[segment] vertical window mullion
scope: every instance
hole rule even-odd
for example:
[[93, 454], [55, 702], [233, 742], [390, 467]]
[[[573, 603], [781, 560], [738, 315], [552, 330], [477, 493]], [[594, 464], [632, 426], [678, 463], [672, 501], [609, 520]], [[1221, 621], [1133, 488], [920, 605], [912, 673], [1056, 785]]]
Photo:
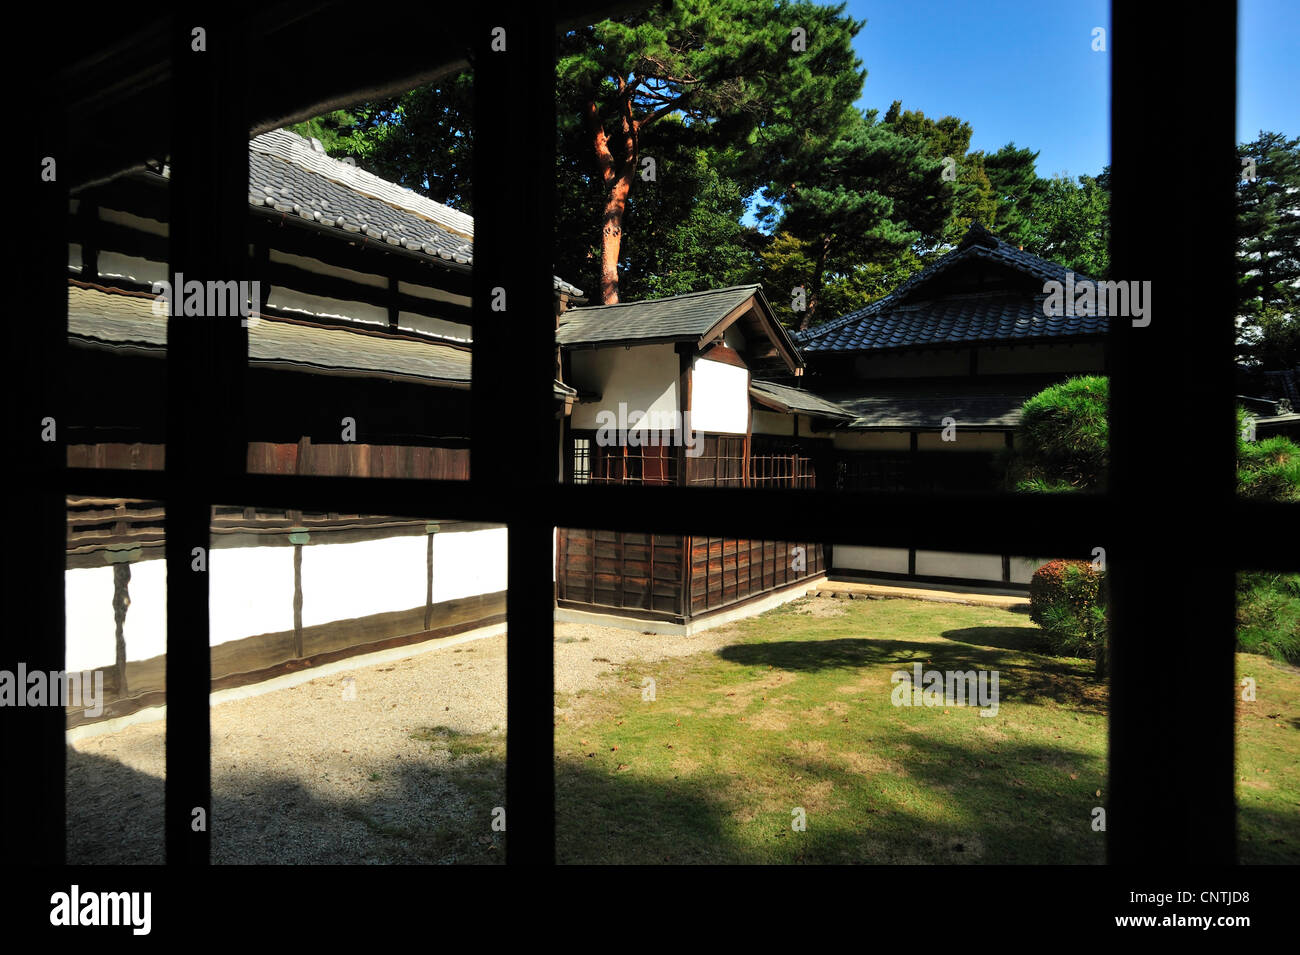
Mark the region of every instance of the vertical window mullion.
[[[168, 318], [165, 486], [167, 591], [165, 845], [168, 864], [207, 864], [211, 823], [209, 593], [211, 508], [225, 483], [243, 473], [245, 451], [242, 419], [248, 336], [239, 316], [172, 315]], [[190, 20], [176, 17], [171, 38], [172, 63], [170, 268], [172, 282], [225, 282], [247, 278], [249, 270], [245, 223], [248, 213], [248, 123], [244, 93], [246, 31], [237, 14], [229, 10], [206, 18], [203, 49], [197, 51]], [[172, 301], [183, 301], [180, 288]]]
[[475, 211], [473, 414], [471, 480], [479, 490], [513, 500], [532, 500], [536, 506], [508, 525], [507, 666], [507, 861], [545, 865], [554, 861], [553, 663], [553, 536], [551, 508], [557, 478], [554, 382], [555, 316], [553, 285], [556, 21], [554, 3], [513, 3], [483, 8], [473, 38], [475, 121], [474, 169]]

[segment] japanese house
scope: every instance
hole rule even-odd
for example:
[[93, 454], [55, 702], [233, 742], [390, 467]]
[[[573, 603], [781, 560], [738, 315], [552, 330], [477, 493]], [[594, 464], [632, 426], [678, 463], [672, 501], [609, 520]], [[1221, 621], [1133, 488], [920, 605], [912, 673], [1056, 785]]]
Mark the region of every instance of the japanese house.
[[[578, 393], [563, 430], [565, 480], [581, 484], [630, 484], [704, 487], [815, 487], [816, 474], [811, 458], [786, 442], [784, 437], [849, 417], [841, 409], [794, 388], [755, 380], [758, 374], [802, 376], [805, 363], [756, 284], [644, 301], [567, 309], [559, 315], [557, 335], [564, 381]], [[775, 601], [801, 596], [810, 581], [824, 575], [823, 549], [815, 543], [560, 529], [557, 544], [557, 600], [561, 619], [596, 611], [659, 621], [665, 625], [694, 627], [726, 610], [765, 608]]]
[[[227, 303], [248, 313], [248, 394], [228, 396], [246, 409], [248, 472], [451, 479], [468, 477], [473, 219], [325, 154], [320, 144], [281, 130], [257, 136], [248, 144], [251, 250], [247, 267], [259, 301]], [[213, 508], [209, 556], [213, 690], [256, 682], [348, 657], [464, 632], [499, 632], [505, 627], [506, 529], [456, 520], [406, 520], [385, 516], [247, 508], [233, 501]], [[68, 294], [70, 375], [80, 383], [64, 426], [73, 485], [77, 467], [157, 469], [164, 465], [167, 323], [208, 319], [170, 317], [154, 283], [168, 282], [169, 169], [162, 162], [75, 192], [71, 209]], [[148, 500], [69, 496], [66, 592], [68, 671], [105, 670], [107, 698], [104, 720], [163, 703], [166, 619], [164, 509]], [[580, 289], [555, 279], [556, 302], [582, 301]], [[378, 407], [357, 385], [382, 383], [388, 399]], [[557, 415], [574, 396], [570, 388], [555, 382]]]
[[[849, 421], [800, 436], [800, 443], [824, 466], [818, 478], [822, 485], [851, 490], [993, 491], [1000, 481], [999, 451], [1012, 446], [1023, 402], [1049, 385], [1075, 375], [1106, 373], [1104, 342], [1109, 319], [1103, 314], [1048, 317], [1043, 283], [1066, 280], [1066, 268], [1007, 244], [976, 222], [956, 248], [877, 301], [793, 337], [809, 367], [802, 384], [850, 414]], [[835, 545], [827, 567], [832, 575], [1020, 588], [1026, 586], [1035, 568], [1052, 555], [973, 554], [898, 548]]]

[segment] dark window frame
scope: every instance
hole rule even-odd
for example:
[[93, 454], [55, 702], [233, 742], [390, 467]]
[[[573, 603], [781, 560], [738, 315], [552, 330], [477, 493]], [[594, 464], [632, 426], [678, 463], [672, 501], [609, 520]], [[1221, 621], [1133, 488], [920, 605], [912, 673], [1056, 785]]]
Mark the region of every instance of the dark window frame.
[[[293, 477], [244, 474], [244, 428], [216, 396], [242, 392], [245, 338], [200, 329], [169, 341], [169, 445], [164, 473], [67, 468], [64, 444], [39, 440], [38, 421], [59, 417], [66, 338], [66, 184], [33, 184], [20, 199], [43, 228], [31, 236], [35, 355], [6, 382], [34, 485], [16, 522], [19, 539], [39, 541], [37, 557], [13, 563], [9, 580], [43, 606], [35, 628], [4, 655], [52, 670], [64, 667], [63, 542], [67, 493], [163, 500], [169, 541], [166, 839], [168, 863], [208, 863], [208, 834], [189, 827], [193, 808], [210, 808], [206, 579], [189, 569], [189, 548], [207, 545], [211, 503], [498, 521], [510, 527], [508, 616], [512, 632], [529, 637], [508, 640], [508, 858], [513, 864], [554, 862], [552, 691], [552, 626], [551, 533], [556, 525], [752, 537], [757, 513], [763, 537], [994, 553], [1079, 553], [1104, 545], [1114, 577], [1107, 847], [1109, 862], [1228, 863], [1235, 858], [1232, 574], [1240, 566], [1300, 569], [1300, 555], [1277, 529], [1294, 525], [1295, 510], [1234, 498], [1231, 288], [1233, 277], [1232, 175], [1235, 162], [1236, 5], [1211, 1], [1193, 17], [1170, 18], [1162, 8], [1116, 7], [1108, 31], [1112, 104], [1112, 259], [1115, 278], [1152, 281], [1156, 303], [1149, 328], [1116, 322], [1107, 339], [1112, 396], [1111, 488], [1105, 495], [1070, 498], [933, 495], [814, 491], [566, 486], [557, 481], [550, 244], [517, 237], [553, 233], [554, 6], [516, 4], [486, 12], [472, 30], [477, 86], [479, 104], [511, 103], [507, 115], [476, 130], [475, 178], [497, 186], [476, 196], [474, 411], [471, 479], [465, 482]], [[173, 25], [173, 271], [229, 277], [245, 264], [247, 114], [239, 93], [247, 79], [240, 24], [229, 13], [209, 19], [207, 54], [190, 58], [188, 25]], [[33, 767], [24, 788], [6, 787], [6, 810], [25, 822], [6, 849], [25, 861], [63, 862], [63, 711], [48, 707], [17, 712], [4, 744], [9, 765]], [[28, 150], [17, 149], [14, 181], [29, 182], [45, 156], [59, 156], [68, 112], [42, 109]], [[1169, 473], [1164, 448], [1197, 447], [1198, 481]], [[506, 287], [511, 310], [504, 316], [487, 310], [492, 288]], [[502, 24], [511, 38], [506, 52], [490, 50], [490, 29]], [[1155, 226], [1196, 238], [1180, 249], [1161, 241]], [[1148, 638], [1177, 628], [1177, 654]], [[1186, 707], [1178, 687], [1215, 687]], [[194, 436], [214, 424], [219, 446], [204, 446]], [[509, 426], [517, 441], [482, 440]]]

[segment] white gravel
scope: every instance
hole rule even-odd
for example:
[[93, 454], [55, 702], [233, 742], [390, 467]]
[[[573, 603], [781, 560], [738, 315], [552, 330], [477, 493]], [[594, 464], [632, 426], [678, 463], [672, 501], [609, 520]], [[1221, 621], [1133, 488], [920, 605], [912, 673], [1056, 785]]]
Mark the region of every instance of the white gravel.
[[[504, 742], [506, 711], [506, 645], [504, 635], [449, 646], [394, 662], [336, 673], [294, 687], [215, 705], [212, 710], [212, 858], [215, 863], [350, 863], [499, 861], [501, 836], [491, 829], [491, 809], [504, 803]], [[82, 740], [68, 747], [68, 862], [73, 863], [161, 863], [165, 724], [161, 720]], [[561, 622], [556, 625], [555, 690], [563, 695], [598, 688], [619, 663], [688, 655], [735, 642], [729, 626], [686, 637]], [[472, 734], [471, 751], [453, 754], [456, 734]], [[356, 699], [344, 699], [349, 679]]]

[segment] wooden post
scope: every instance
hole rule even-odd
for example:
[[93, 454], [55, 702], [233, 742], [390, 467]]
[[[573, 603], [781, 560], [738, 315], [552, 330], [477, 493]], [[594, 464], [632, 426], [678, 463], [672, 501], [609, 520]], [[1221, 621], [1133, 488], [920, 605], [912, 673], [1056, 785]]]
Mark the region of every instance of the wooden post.
[[131, 575], [130, 563], [126, 561], [113, 564], [114, 592], [112, 603], [115, 623], [115, 668], [119, 698], [126, 696], [127, 692], [126, 650], [124, 636], [124, 623], [130, 602], [129, 597], [128, 586]]
[[294, 544], [294, 595], [293, 600], [295, 657], [301, 659], [304, 655], [302, 612], [303, 604], [302, 569], [302, 544]]

